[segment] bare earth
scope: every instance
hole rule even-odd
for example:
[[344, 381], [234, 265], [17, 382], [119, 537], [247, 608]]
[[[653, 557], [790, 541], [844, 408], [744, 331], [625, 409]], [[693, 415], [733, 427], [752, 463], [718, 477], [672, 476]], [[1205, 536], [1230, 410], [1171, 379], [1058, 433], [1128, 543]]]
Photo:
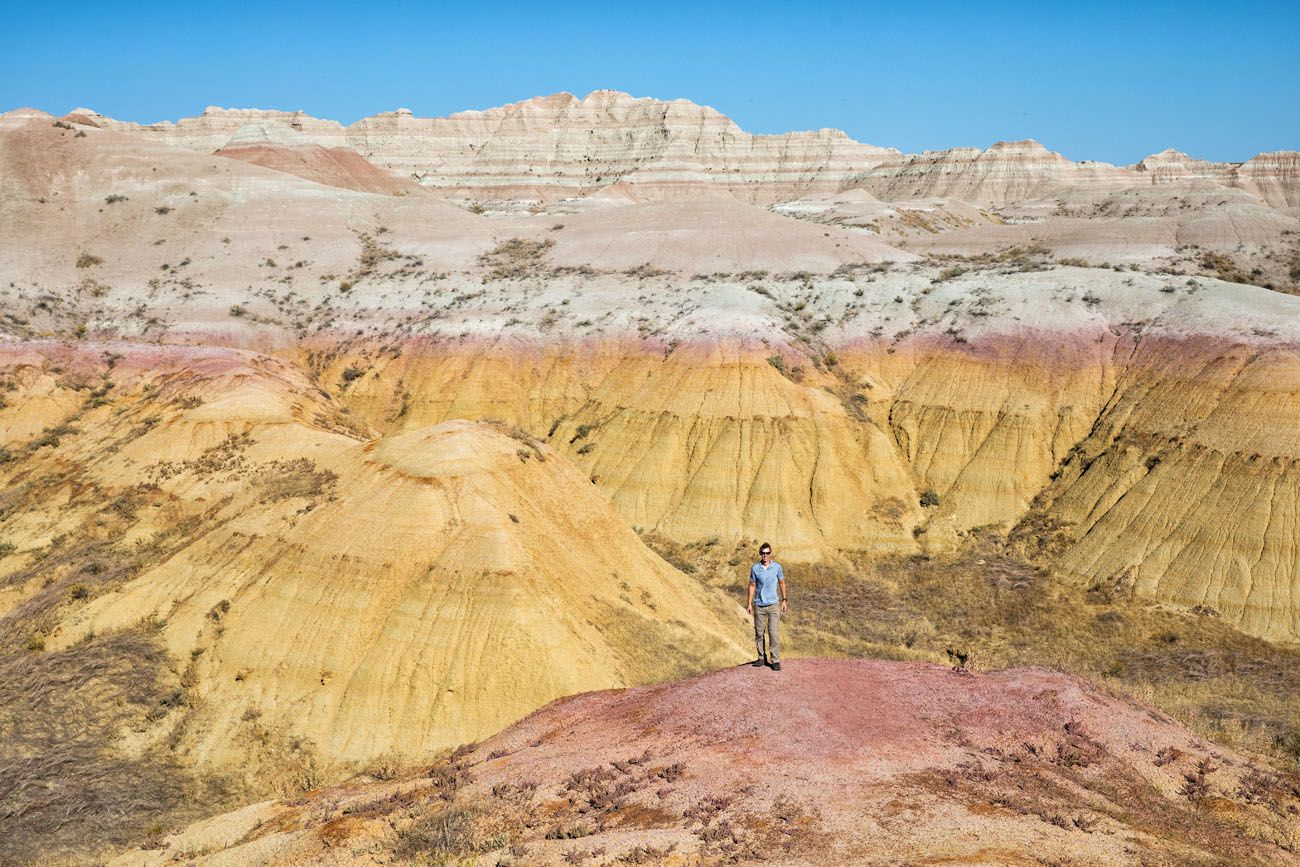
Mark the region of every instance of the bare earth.
[[933, 665], [840, 660], [794, 660], [779, 673], [743, 666], [664, 686], [593, 693], [557, 701], [486, 741], [421, 774], [386, 783], [357, 779], [296, 801], [270, 803], [215, 820], [113, 864], [161, 864], [188, 854], [205, 864], [385, 864], [412, 854], [389, 842], [417, 839], [422, 827], [468, 810], [478, 835], [479, 864], [647, 863], [722, 864], [756, 859], [775, 864], [1031, 864], [1054, 863], [1208, 864], [1295, 864], [1300, 777], [1279, 778], [1242, 755], [1198, 740], [1152, 708], [1103, 695], [1062, 674], [1030, 668], [975, 675]]

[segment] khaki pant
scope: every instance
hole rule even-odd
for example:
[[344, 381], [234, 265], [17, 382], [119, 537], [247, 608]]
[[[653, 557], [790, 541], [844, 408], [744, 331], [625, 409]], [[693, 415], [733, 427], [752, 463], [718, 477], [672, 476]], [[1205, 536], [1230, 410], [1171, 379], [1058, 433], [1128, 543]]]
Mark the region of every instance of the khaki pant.
[[[779, 602], [768, 606], [754, 605], [753, 611], [754, 633], [758, 660], [766, 658], [769, 663], [776, 663], [780, 661], [780, 641], [779, 637], [780, 609]], [[768, 640], [768, 653], [764, 653], [764, 637], [765, 633]]]

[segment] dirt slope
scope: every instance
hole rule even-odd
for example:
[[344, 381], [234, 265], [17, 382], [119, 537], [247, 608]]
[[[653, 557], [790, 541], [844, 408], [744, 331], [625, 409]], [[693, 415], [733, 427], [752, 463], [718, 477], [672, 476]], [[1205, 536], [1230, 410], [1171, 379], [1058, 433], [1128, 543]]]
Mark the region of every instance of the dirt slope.
[[114, 864], [154, 864], [188, 851], [202, 864], [381, 864], [424, 853], [465, 858], [475, 864], [725, 864], [757, 859], [777, 864], [1041, 863], [1045, 860], [1094, 864], [1295, 864], [1300, 780], [1279, 775], [1249, 757], [1205, 744], [1153, 709], [1105, 695], [1070, 677], [1034, 668], [974, 674], [923, 664], [808, 659], [789, 662], [780, 674], [742, 666], [679, 683], [566, 698], [426, 772], [386, 784], [359, 780], [296, 803], [269, 803], [202, 824], [162, 842], [162, 849], [128, 854]]

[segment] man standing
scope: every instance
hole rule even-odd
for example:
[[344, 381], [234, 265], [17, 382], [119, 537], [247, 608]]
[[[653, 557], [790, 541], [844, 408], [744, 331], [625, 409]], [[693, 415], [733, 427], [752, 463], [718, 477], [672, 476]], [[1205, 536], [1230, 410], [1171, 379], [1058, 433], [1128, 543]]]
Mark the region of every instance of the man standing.
[[752, 566], [750, 571], [747, 610], [753, 617], [757, 657], [751, 665], [755, 667], [763, 666], [765, 659], [764, 636], [768, 638], [766, 660], [774, 671], [781, 671], [779, 630], [780, 614], [787, 609], [787, 594], [783, 571], [780, 564], [772, 561], [772, 547], [765, 541], [759, 548], [760, 562]]

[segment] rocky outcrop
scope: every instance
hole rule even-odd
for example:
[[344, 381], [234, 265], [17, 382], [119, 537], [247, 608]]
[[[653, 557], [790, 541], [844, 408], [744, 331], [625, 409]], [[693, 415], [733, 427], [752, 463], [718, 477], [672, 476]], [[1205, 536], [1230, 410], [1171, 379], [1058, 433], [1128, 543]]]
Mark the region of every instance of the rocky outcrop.
[[1300, 151], [1279, 151], [1257, 155], [1240, 166], [1234, 174], [1234, 185], [1242, 187], [1258, 195], [1274, 207], [1289, 209], [1294, 213], [1300, 208]]
[[999, 142], [984, 150], [965, 148], [926, 152], [918, 156], [899, 156], [880, 163], [852, 182], [886, 201], [936, 197], [947, 197], [986, 206], [1001, 206], [1013, 201], [1042, 197], [1057, 189], [1085, 186], [1091, 189], [1118, 189], [1132, 182], [1131, 172], [1103, 163], [1075, 163], [1031, 140], [1013, 142]]
[[343, 147], [326, 148], [312, 143], [311, 139], [286, 125], [263, 121], [242, 124], [228, 142], [214, 153], [218, 156], [239, 160], [294, 175], [317, 183], [356, 191], [393, 195], [403, 195], [424, 190], [416, 183], [382, 170], [349, 148]]
[[765, 204], [838, 189], [846, 177], [869, 168], [895, 151], [859, 144], [835, 129], [767, 136], [747, 134], [721, 113], [685, 100], [638, 99], [617, 91], [596, 91], [581, 99], [565, 92], [482, 111], [465, 111], [443, 118], [416, 118], [406, 109], [365, 118], [345, 128], [295, 112], [207, 109], [201, 117], [144, 127], [108, 121], [108, 127], [155, 137], [181, 147], [208, 152], [219, 150], [248, 121], [279, 124], [295, 129], [323, 147], [350, 147], [380, 167], [411, 178], [447, 197], [487, 200], [507, 199], [546, 202], [587, 195], [621, 182], [632, 187], [638, 197], [654, 199], [714, 194]]
[[82, 122], [209, 154], [239, 144], [234, 140], [246, 124], [296, 134], [325, 150], [350, 149], [394, 176], [417, 181], [440, 196], [477, 202], [546, 205], [617, 190], [617, 198], [635, 201], [721, 196], [757, 204], [774, 204], [861, 188], [888, 202], [943, 197], [990, 208], [1067, 191], [1103, 192], [1136, 185], [1202, 180], [1245, 188], [1278, 208], [1295, 208], [1300, 198], [1296, 151], [1262, 154], [1241, 165], [1196, 160], [1170, 148], [1126, 168], [1092, 161], [1073, 162], [1033, 141], [997, 142], [986, 150], [964, 147], [912, 155], [856, 142], [834, 129], [771, 135], [748, 134], [719, 111], [681, 99], [668, 101], [634, 97], [618, 91], [597, 90], [581, 98], [563, 92], [489, 109], [459, 112], [442, 118], [417, 118], [407, 109], [379, 113], [346, 126], [297, 112], [209, 107], [198, 117], [145, 125], [117, 121], [82, 108], [72, 114]]
[[1218, 185], [1245, 188], [1276, 208], [1296, 208], [1300, 152], [1285, 151], [1260, 155], [1243, 164], [1215, 163], [1191, 158], [1170, 148], [1126, 168], [1092, 161], [1073, 162], [1030, 140], [1018, 142], [998, 142], [987, 149], [959, 148], [889, 158], [851, 181], [851, 186], [859, 187], [886, 201], [944, 197], [991, 207], [1061, 195], [1076, 197], [1112, 193], [1128, 187], [1208, 181]]
[[227, 145], [243, 126], [250, 123], [282, 127], [290, 131], [307, 137], [311, 142], [327, 147], [343, 145], [342, 136], [343, 126], [337, 121], [317, 119], [301, 111], [290, 111], [251, 109], [231, 109], [209, 106], [199, 116], [148, 124], [140, 124], [112, 119], [95, 113], [91, 115], [101, 127], [158, 141], [171, 145], [203, 153], [211, 153]]
[[1170, 148], [1147, 157], [1131, 167], [1135, 172], [1147, 175], [1153, 184], [1174, 183], [1201, 180], [1210, 180], [1227, 185], [1231, 178], [1236, 165], [1228, 163], [1215, 163], [1203, 160], [1194, 159], [1182, 152]]

